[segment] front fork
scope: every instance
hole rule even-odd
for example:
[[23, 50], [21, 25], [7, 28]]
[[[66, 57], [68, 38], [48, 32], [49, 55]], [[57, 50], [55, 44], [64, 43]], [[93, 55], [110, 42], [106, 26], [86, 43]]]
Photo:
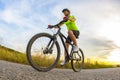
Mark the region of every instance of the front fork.
[[54, 34], [50, 41], [45, 49], [46, 50], [43, 50], [44, 55], [45, 54], [49, 54], [48, 53], [52, 54], [53, 50], [52, 49], [56, 41], [57, 41], [56, 34]]

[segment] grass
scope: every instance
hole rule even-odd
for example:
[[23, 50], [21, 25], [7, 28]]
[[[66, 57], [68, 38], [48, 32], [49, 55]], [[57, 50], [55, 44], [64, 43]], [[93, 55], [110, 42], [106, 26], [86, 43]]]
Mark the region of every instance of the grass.
[[96, 61], [93, 61], [89, 63], [86, 61], [84, 65], [84, 69], [88, 69], [86, 68], [92, 69], [105, 68], [113, 68], [114, 66], [113, 65], [115, 64], [109, 64], [109, 62]]
[[[24, 53], [19, 52], [5, 47], [4, 46], [0, 46], [0, 60], [3, 60], [13, 62], [22, 64], [26, 64], [29, 65], [28, 60], [27, 62], [26, 54]], [[93, 60], [91, 60], [85, 59], [84, 69], [91, 69], [106, 68], [110, 68], [114, 67], [113, 64], [108, 64], [108, 62], [99, 61]], [[60, 62], [62, 61], [59, 61], [58, 65], [55, 67], [60, 68], [64, 68], [71, 69], [71, 63], [69, 63], [66, 65], [62, 67], [60, 66]], [[50, 59], [47, 61], [44, 60], [44, 62], [42, 61], [41, 63], [45, 65], [44, 66], [48, 65], [47, 66], [54, 61], [54, 59]], [[34, 59], [36, 59], [36, 64], [37, 62], [40, 66], [40, 63], [39, 64], [38, 60], [41, 61], [39, 60], [44, 58], [40, 57], [36, 56], [38, 57]], [[117, 67], [119, 67], [118, 65]]]
[[23, 53], [21, 53], [17, 51], [7, 48], [3, 46], [0, 46], [0, 60], [2, 60], [14, 62], [24, 64], [28, 64], [28, 62], [25, 54]]

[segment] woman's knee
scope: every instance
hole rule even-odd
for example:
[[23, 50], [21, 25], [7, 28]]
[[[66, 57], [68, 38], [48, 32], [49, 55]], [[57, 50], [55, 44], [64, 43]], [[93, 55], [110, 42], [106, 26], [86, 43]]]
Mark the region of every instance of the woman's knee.
[[73, 34], [73, 32], [74, 31], [70, 30], [68, 32], [69, 35]]

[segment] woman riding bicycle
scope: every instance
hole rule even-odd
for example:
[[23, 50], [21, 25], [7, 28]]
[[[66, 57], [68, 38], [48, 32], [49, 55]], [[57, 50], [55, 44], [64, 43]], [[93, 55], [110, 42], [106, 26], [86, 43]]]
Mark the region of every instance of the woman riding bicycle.
[[[67, 27], [68, 31], [68, 36], [65, 44], [68, 50], [69, 46], [69, 40], [71, 42], [72, 40], [74, 44], [73, 51], [76, 52], [79, 50], [77, 40], [75, 39], [77, 39], [79, 35], [79, 31], [78, 27], [77, 27], [75, 22], [76, 20], [76, 18], [75, 17], [70, 15], [70, 10], [66, 8], [61, 11], [64, 13], [65, 17], [62, 19], [66, 22], [59, 23], [56, 27], [58, 26], [62, 26], [64, 23]], [[66, 50], [64, 53], [65, 57], [65, 59], [61, 64], [61, 65], [65, 65], [69, 60], [69, 59], [66, 54]]]
[[[63, 46], [65, 50], [64, 55], [65, 59], [61, 64], [61, 65], [65, 65], [70, 59], [71, 63], [72, 69], [76, 72], [80, 71], [82, 69], [84, 62], [84, 54], [81, 48], [78, 48], [78, 44], [76, 39], [78, 38], [79, 34], [79, 30], [77, 26], [76, 25], [75, 21], [76, 21], [75, 17], [70, 15], [70, 11], [67, 9], [63, 9], [63, 11], [61, 12], [63, 12], [65, 16], [61, 22], [55, 25], [48, 25], [49, 30], [50, 29], [54, 28], [58, 28], [58, 31], [54, 34], [52, 35], [48, 33], [39, 33], [33, 36], [30, 40], [28, 44], [26, 49], [27, 57], [29, 64], [34, 68], [39, 71], [41, 71], [45, 72], [50, 70], [54, 68], [57, 64], [60, 58], [61, 49], [60, 48], [59, 44], [57, 40], [57, 36], [59, 36], [62, 42]], [[61, 27], [64, 23], [67, 27], [68, 31], [68, 35], [66, 38], [63, 33], [62, 35], [61, 31], [60, 25]], [[70, 45], [72, 47], [70, 51], [70, 53], [68, 49]], [[65, 38], [66, 42], [64, 40]], [[74, 41], [73, 42], [73, 43], [70, 42]]]

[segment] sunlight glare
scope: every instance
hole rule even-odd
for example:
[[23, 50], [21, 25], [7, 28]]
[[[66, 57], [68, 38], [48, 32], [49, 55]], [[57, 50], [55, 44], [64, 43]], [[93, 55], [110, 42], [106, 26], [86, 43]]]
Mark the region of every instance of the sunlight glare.
[[107, 58], [109, 61], [119, 62], [120, 64], [120, 49], [116, 49], [111, 52], [110, 53]]

